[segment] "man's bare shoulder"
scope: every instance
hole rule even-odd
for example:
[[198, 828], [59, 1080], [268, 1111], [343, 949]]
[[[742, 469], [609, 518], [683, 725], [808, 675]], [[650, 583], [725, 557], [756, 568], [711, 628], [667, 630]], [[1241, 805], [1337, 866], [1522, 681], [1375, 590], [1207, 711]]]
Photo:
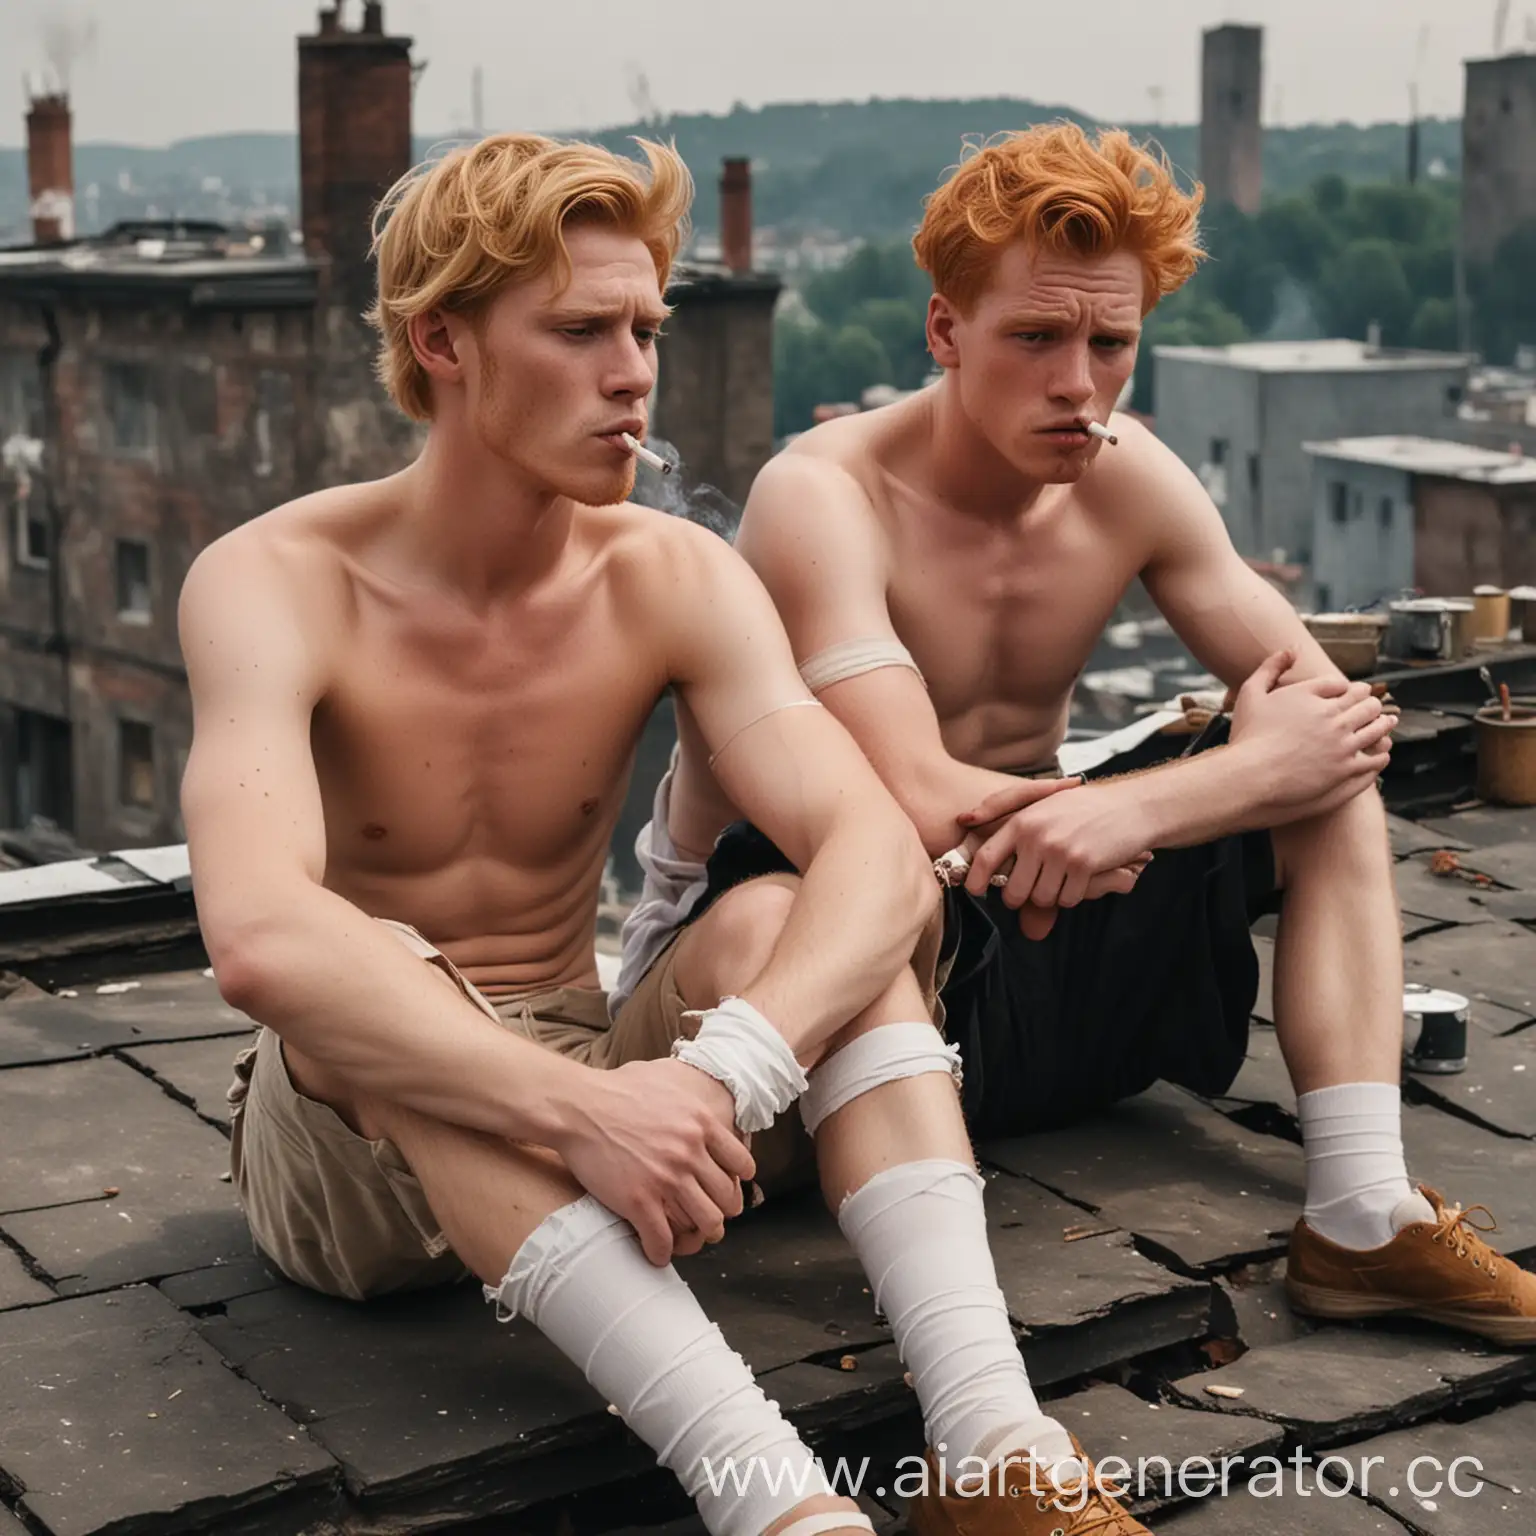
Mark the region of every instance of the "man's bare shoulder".
[[203, 624], [238, 595], [242, 608], [262, 608], [291, 620], [304, 617], [306, 630], [340, 611], [345, 588], [345, 550], [356, 541], [360, 529], [388, 515], [388, 495], [382, 483], [326, 488], [281, 505], [233, 529], [206, 546], [193, 561], [181, 591], [182, 626]]
[[1119, 440], [1118, 446], [1101, 444], [1094, 462], [1077, 488], [1085, 509], [1111, 522], [1134, 526], [1140, 535], [1157, 545], [1205, 526], [1213, 515], [1219, 518], [1204, 487], [1177, 455], [1142, 421], [1128, 413], [1114, 413], [1109, 424]]

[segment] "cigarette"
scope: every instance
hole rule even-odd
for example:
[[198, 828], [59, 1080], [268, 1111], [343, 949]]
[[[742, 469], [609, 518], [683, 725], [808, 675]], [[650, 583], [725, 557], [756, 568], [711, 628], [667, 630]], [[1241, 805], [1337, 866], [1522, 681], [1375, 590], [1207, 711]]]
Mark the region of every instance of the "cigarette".
[[1090, 420], [1084, 424], [1086, 432], [1091, 436], [1102, 440], [1113, 446], [1118, 445], [1118, 437], [1109, 431], [1107, 427], [1096, 421]]
[[621, 438], [625, 446], [642, 462], [663, 474], [673, 473], [674, 464], [648, 448], [628, 433], [621, 433]]

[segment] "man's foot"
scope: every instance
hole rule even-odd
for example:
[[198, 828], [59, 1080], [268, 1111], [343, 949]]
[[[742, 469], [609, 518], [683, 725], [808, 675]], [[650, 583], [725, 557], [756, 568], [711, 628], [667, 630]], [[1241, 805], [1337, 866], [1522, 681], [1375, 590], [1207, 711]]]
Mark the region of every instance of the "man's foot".
[[1073, 1436], [1072, 1447], [1080, 1465], [1061, 1467], [1058, 1481], [1053, 1482], [1050, 1468], [1029, 1466], [1026, 1452], [1000, 1475], [993, 1473], [984, 1492], [975, 1490], [981, 1478], [966, 1464], [961, 1468], [960, 1485], [966, 1492], [956, 1492], [952, 1476], [941, 1495], [939, 1469], [931, 1450], [926, 1453], [926, 1490], [910, 1502], [907, 1528], [910, 1536], [1152, 1536], [1152, 1532], [1098, 1485], [1094, 1468]]
[[[1498, 1230], [1486, 1206], [1447, 1206], [1436, 1190], [1418, 1186], [1434, 1210], [1434, 1221], [1410, 1220], [1383, 1246], [1361, 1251], [1340, 1246], [1313, 1230], [1304, 1219], [1296, 1223], [1291, 1239], [1286, 1286], [1293, 1309], [1306, 1315], [1337, 1320], [1393, 1315], [1410, 1316], [1466, 1330], [1500, 1345], [1536, 1345], [1536, 1276], [1493, 1251], [1479, 1234]], [[1481, 1211], [1489, 1223], [1475, 1225], [1468, 1219]]]

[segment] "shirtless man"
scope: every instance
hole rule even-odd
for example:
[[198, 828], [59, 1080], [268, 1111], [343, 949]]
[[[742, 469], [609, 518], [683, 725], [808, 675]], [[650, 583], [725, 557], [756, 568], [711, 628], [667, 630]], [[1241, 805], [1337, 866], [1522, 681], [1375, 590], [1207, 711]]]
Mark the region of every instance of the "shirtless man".
[[[1287, 1286], [1297, 1309], [1329, 1318], [1411, 1312], [1509, 1344], [1536, 1344], [1536, 1278], [1496, 1255], [1436, 1193], [1409, 1183], [1400, 1134], [1401, 943], [1384, 812], [1374, 781], [1386, 763], [1391, 721], [1365, 686], [1341, 679], [1285, 601], [1242, 562], [1198, 480], [1138, 421], [1116, 416], [1117, 447], [1093, 439], [1132, 374], [1143, 317], [1196, 268], [1198, 200], [1181, 193], [1165, 166], [1116, 133], [1092, 143], [1077, 127], [1054, 125], [1012, 136], [972, 155], [930, 199], [914, 250], [935, 284], [926, 329], [942, 379], [912, 398], [816, 428], [763, 468], [750, 497], [737, 545], [774, 595], [807, 683], [855, 735], [937, 859], [963, 841], [971, 859], [964, 890], [950, 893], [946, 1027], [963, 1048], [972, 1132], [1015, 1134], [1082, 1115], [1166, 1078], [1204, 1093], [1222, 1093], [1242, 1063], [1258, 973], [1248, 925], [1281, 892], [1275, 987], [1277, 1037], [1296, 1089], [1306, 1160], [1306, 1205], [1292, 1238]], [[1117, 604], [1137, 576], [1196, 657], [1237, 691], [1228, 744], [1149, 771], [1088, 784], [1046, 778], [1065, 735], [1072, 687]], [[685, 733], [670, 796], [670, 829], [685, 847], [710, 849], [713, 832], [739, 815]], [[743, 876], [785, 865], [767, 838], [739, 826], [719, 841], [702, 879], [701, 909]], [[1140, 874], [1130, 895], [1090, 900], [1115, 869]]]
[[[665, 288], [692, 188], [675, 153], [647, 145], [651, 174], [598, 148], [499, 135], [408, 178], [392, 193], [378, 246], [380, 373], [400, 407], [431, 425], [421, 457], [390, 479], [308, 495], [235, 530], [199, 556], [182, 593], [181, 632], [196, 717], [183, 800], [202, 929], [223, 996], [265, 1026], [237, 1064], [231, 1146], [234, 1181], [257, 1246], [295, 1282], [354, 1299], [476, 1275], [500, 1316], [525, 1315], [566, 1353], [696, 1499], [709, 1529], [727, 1536], [870, 1530], [854, 1503], [817, 1488], [808, 1452], [668, 1262], [717, 1240], [777, 1141], [814, 1139], [814, 1168], [895, 1329], [934, 1435], [951, 1457], [1011, 1455], [1044, 1439], [993, 1268], [953, 1070], [910, 959], [937, 909], [937, 888], [918, 838], [845, 729], [807, 693], [770, 600], [746, 564], [713, 534], [627, 503], [634, 463], [621, 433], [643, 439]], [[719, 902], [611, 1021], [593, 963], [598, 886], [638, 736], [658, 697], [669, 686], [725, 790], [806, 872]], [[778, 913], [782, 930], [743, 973], [742, 912]], [[707, 1474], [733, 1457], [741, 1477], [711, 1492]]]

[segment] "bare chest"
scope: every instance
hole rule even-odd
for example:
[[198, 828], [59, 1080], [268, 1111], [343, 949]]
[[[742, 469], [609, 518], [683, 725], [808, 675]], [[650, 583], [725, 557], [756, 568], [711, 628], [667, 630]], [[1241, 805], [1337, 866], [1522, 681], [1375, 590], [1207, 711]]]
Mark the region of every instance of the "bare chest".
[[325, 811], [330, 872], [333, 879], [428, 876], [475, 865], [538, 876], [586, 865], [605, 845], [621, 805], [635, 741], [657, 694], [657, 671], [619, 629], [600, 601], [490, 632], [388, 615], [365, 622], [339, 669], [338, 680], [314, 718], [313, 741]]
[[1001, 719], [1052, 716], [1064, 710], [1074, 683], [1135, 572], [1135, 557], [1077, 517], [1056, 514], [1034, 527], [995, 529], [928, 522], [899, 529], [888, 602], [895, 627], [921, 667], [942, 726], [988, 712]]

